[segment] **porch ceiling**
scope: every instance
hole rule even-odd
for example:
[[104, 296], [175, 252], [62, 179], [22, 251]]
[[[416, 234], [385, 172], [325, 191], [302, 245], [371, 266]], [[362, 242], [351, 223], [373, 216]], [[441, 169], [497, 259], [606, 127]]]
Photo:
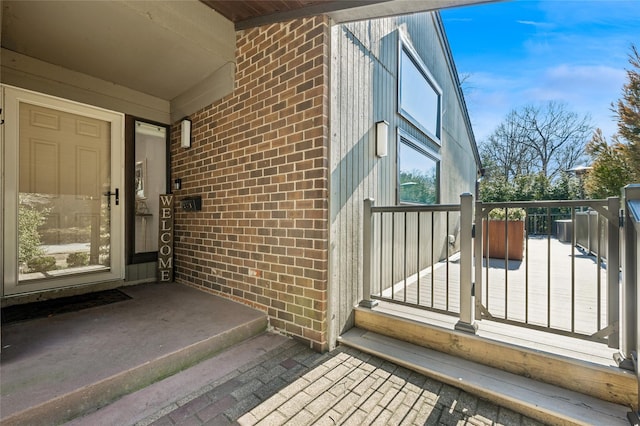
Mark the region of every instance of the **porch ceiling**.
[[2, 2], [2, 47], [15, 52], [167, 100], [172, 100], [228, 63], [234, 61], [235, 35], [233, 23], [197, 0], [175, 1], [6, 1]]
[[[19, 85], [26, 79], [33, 90], [44, 90], [52, 95], [69, 96], [81, 102], [90, 101], [97, 92], [101, 98], [97, 105], [137, 115], [147, 115], [148, 108], [159, 111], [157, 121], [171, 122], [190, 114], [230, 93], [233, 89], [235, 53], [235, 33], [238, 29], [312, 15], [327, 14], [336, 23], [479, 3], [492, 0], [262, 0], [237, 1], [219, 0], [145, 1], [1, 0], [1, 42], [3, 55], [2, 72], [10, 71], [2, 82]], [[154, 98], [142, 100], [138, 95], [128, 95], [126, 109], [115, 101], [123, 87]], [[105, 83], [85, 82], [84, 76], [94, 77]], [[169, 107], [157, 107], [158, 102], [170, 103]], [[41, 62], [28, 62], [23, 58], [32, 58]], [[71, 74], [58, 73], [67, 69]]]

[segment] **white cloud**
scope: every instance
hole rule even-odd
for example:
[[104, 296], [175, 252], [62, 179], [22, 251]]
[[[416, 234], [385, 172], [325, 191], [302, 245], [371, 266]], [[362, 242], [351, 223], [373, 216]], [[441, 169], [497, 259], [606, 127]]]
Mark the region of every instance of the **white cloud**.
[[541, 22], [528, 20], [517, 20], [516, 22], [520, 24], [525, 25], [532, 26], [538, 28], [550, 28], [554, 26], [553, 24], [545, 22]]
[[541, 73], [539, 79], [530, 87], [523, 92], [521, 96], [534, 102], [544, 102], [553, 100], [567, 103], [570, 110], [580, 114], [591, 116], [593, 125], [601, 128], [606, 136], [610, 137], [616, 130], [615, 120], [611, 111], [611, 103], [616, 101], [619, 97], [622, 87], [626, 80], [625, 70], [609, 67], [605, 65], [583, 66], [562, 64], [548, 69]]
[[565, 102], [569, 110], [580, 115], [589, 115], [594, 126], [600, 127], [608, 138], [618, 130], [609, 105], [618, 99], [622, 86], [626, 80], [626, 71], [604, 65], [586, 66], [563, 64], [540, 70], [524, 70], [519, 73], [514, 71], [510, 74], [472, 73], [465, 91], [465, 96], [477, 141], [485, 140], [502, 121], [510, 111], [528, 104], [538, 104], [552, 101]]
[[586, 86], [593, 89], [608, 91], [621, 87], [626, 77], [626, 73], [623, 69], [615, 68], [604, 65], [577, 65], [563, 64], [550, 68], [546, 72], [546, 80], [550, 83], [562, 84], [565, 88], [567, 83], [584, 88]]
[[532, 80], [528, 87], [524, 92], [525, 97], [538, 101], [558, 100], [573, 103], [584, 103], [595, 106], [604, 100], [607, 106], [614, 100], [625, 81], [626, 76], [625, 71], [601, 65], [593, 66], [580, 66], [563, 64], [540, 71], [537, 78]]

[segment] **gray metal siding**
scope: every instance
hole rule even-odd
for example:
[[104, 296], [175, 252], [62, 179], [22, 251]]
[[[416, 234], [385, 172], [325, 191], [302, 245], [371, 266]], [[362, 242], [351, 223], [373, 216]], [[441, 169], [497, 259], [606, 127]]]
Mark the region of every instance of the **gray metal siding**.
[[[454, 83], [434, 14], [422, 13], [401, 17], [394, 17], [332, 26], [331, 65], [330, 226], [330, 301], [333, 315], [330, 332], [332, 342], [340, 333], [352, 326], [352, 308], [361, 298], [362, 276], [362, 209], [365, 198], [375, 198], [375, 205], [396, 205], [396, 192], [397, 128], [402, 129], [441, 155], [440, 203], [458, 203], [461, 192], [473, 192], [476, 178], [476, 164]], [[400, 27], [405, 31], [419, 55], [443, 91], [441, 147], [429, 140], [427, 136], [398, 114], [397, 95], [397, 65]], [[375, 156], [375, 122], [386, 119], [390, 128], [388, 155], [382, 159]], [[450, 229], [445, 229], [443, 219], [436, 218], [435, 250], [437, 259], [447, 253], [446, 236], [458, 228], [457, 217], [450, 224]], [[404, 260], [396, 253], [394, 257], [394, 271], [403, 266]], [[418, 231], [409, 226], [408, 233], [413, 239]], [[431, 256], [429, 248], [420, 257], [425, 259]], [[407, 253], [410, 259], [416, 259], [418, 253]], [[410, 269], [415, 269], [415, 260], [408, 262]], [[391, 238], [389, 226], [383, 238]], [[404, 246], [402, 239], [394, 239], [397, 245]], [[408, 222], [417, 223], [414, 217]]]

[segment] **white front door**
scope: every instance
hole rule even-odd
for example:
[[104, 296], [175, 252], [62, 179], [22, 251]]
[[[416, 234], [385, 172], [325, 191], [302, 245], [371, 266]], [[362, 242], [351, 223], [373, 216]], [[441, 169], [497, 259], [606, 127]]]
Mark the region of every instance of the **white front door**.
[[4, 295], [18, 294], [122, 279], [124, 275], [123, 224], [124, 201], [123, 184], [123, 126], [124, 118], [122, 114], [15, 88], [4, 86], [3, 91], [3, 108], [4, 122], [2, 133], [4, 152], [4, 256]]

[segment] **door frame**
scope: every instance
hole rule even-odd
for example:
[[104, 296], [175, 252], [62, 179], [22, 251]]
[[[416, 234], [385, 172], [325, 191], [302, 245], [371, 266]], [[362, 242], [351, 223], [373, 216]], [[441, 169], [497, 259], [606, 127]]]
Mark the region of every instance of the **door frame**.
[[111, 191], [119, 187], [122, 193], [126, 192], [124, 176], [124, 114], [12, 86], [1, 84], [0, 91], [3, 124], [0, 130], [0, 144], [3, 148], [0, 157], [4, 170], [2, 181], [2, 189], [3, 195], [1, 203], [3, 233], [0, 251], [3, 255], [3, 261], [0, 270], [4, 283], [0, 289], [0, 297], [42, 292], [55, 289], [82, 286], [112, 281], [121, 281], [125, 278], [124, 239], [124, 217], [126, 197], [121, 196], [119, 206], [112, 202], [111, 217], [111, 259], [109, 271], [72, 275], [48, 279], [49, 287], [42, 289], [42, 280], [18, 284], [18, 235], [17, 228], [18, 212], [19, 118], [19, 104], [22, 102], [109, 122], [111, 131]]

